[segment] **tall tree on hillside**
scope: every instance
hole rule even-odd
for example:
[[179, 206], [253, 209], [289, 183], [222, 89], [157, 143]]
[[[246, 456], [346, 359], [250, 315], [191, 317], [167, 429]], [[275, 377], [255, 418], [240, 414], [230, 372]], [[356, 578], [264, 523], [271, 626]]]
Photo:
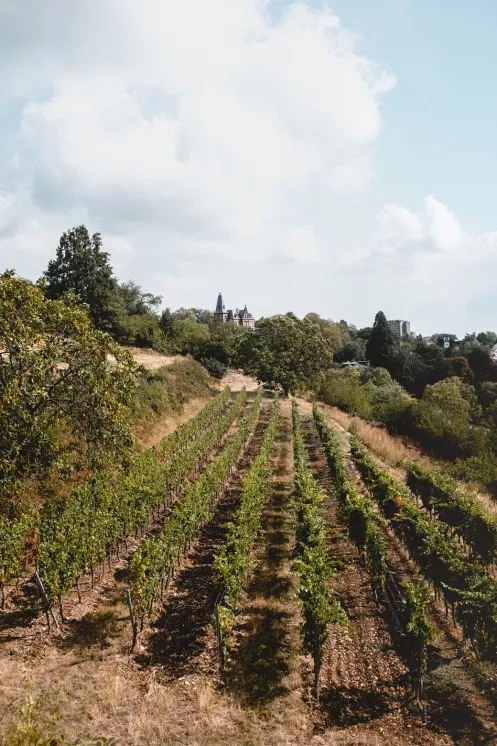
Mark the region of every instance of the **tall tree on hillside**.
[[89, 306], [89, 313], [98, 329], [109, 331], [116, 325], [119, 304], [117, 290], [117, 282], [113, 276], [113, 270], [109, 263], [109, 253], [102, 251], [102, 241], [99, 232], [91, 236], [85, 226], [81, 225], [70, 230], [63, 234], [60, 240], [55, 259], [50, 261], [44, 275], [47, 281], [46, 294], [48, 299], [59, 299], [70, 290]]
[[299, 388], [311, 389], [317, 385], [319, 376], [330, 365], [332, 358], [332, 352], [318, 325], [309, 320], [301, 320], [288, 314], [267, 318], [260, 322], [253, 333], [249, 334], [240, 347], [240, 359], [246, 372], [255, 376], [261, 381], [280, 385], [285, 393], [293, 393]]
[[388, 369], [390, 361], [395, 350], [395, 340], [386, 318], [383, 312], [379, 311], [376, 315], [373, 327], [367, 343], [366, 350], [369, 361], [374, 366], [383, 367]]
[[56, 465], [64, 466], [64, 457], [76, 453], [79, 463], [91, 468], [126, 451], [131, 444], [129, 405], [135, 385], [135, 366], [130, 355], [119, 348], [108, 335], [95, 329], [86, 309], [74, 295], [68, 294], [64, 300], [47, 300], [40, 287], [7, 272], [0, 276], [0, 505], [17, 480]]

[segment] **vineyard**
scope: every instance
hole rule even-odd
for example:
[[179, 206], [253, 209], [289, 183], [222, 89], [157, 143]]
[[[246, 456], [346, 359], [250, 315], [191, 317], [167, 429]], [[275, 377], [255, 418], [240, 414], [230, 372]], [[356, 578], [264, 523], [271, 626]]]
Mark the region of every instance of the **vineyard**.
[[379, 461], [358, 438], [350, 437], [317, 404], [226, 387], [197, 414], [153, 447], [134, 455], [121, 469], [96, 471], [64, 498], [46, 502], [39, 511], [0, 521], [0, 632], [1, 712], [21, 701], [27, 680], [32, 691], [60, 704], [60, 728], [69, 736], [92, 744], [102, 734], [114, 744], [309, 744], [424, 744], [428, 746], [488, 743], [497, 737], [494, 708], [497, 701], [497, 582], [494, 576], [497, 526], [471, 495], [464, 494], [443, 475], [411, 464], [404, 480]]

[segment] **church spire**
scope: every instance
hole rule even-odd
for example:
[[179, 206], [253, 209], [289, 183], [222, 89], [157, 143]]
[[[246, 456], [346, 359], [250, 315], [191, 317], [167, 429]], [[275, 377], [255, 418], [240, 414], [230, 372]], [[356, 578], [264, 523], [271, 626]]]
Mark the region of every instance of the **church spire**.
[[223, 314], [224, 309], [221, 292], [219, 292], [217, 302], [215, 313], [216, 314]]

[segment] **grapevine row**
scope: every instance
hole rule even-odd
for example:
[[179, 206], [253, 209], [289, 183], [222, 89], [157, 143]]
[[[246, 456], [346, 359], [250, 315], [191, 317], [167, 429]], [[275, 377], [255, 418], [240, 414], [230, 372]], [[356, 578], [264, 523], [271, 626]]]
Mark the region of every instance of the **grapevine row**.
[[474, 558], [468, 558], [463, 550], [455, 540], [447, 537], [448, 526], [439, 521], [433, 522], [426, 513], [415, 505], [407, 487], [396, 480], [384, 469], [378, 466], [356, 439], [351, 442], [351, 455], [365, 483], [386, 517], [403, 540], [414, 557], [421, 571], [433, 585], [436, 593], [443, 594], [447, 609], [450, 604], [454, 618], [461, 624], [464, 636], [470, 643], [476, 654], [491, 660], [497, 659], [497, 584], [488, 575], [483, 565]]
[[378, 602], [379, 590], [394, 613], [402, 631], [405, 653], [414, 683], [417, 699], [421, 697], [422, 681], [427, 669], [428, 657], [428, 644], [432, 638], [432, 630], [426, 614], [429, 598], [429, 588], [418, 579], [412, 583], [403, 583], [397, 587], [401, 595], [401, 602], [400, 606], [388, 587], [388, 570], [384, 537], [385, 521], [374, 512], [372, 502], [359, 494], [348, 477], [339, 441], [335, 434], [325, 421], [321, 411], [314, 404], [313, 413], [315, 422], [324, 450], [336, 496], [340, 503], [341, 512], [347, 526], [350, 538], [355, 542], [364, 560], [371, 577], [375, 596]]
[[248, 414], [241, 418], [237, 432], [231, 437], [224, 449], [204, 470], [196, 481], [188, 485], [181, 501], [176, 502], [159, 536], [142, 543], [130, 561], [130, 588], [134, 611], [142, 621], [145, 615], [151, 613], [158, 589], [163, 587], [164, 582], [174, 571], [174, 562], [186, 552], [189, 544], [196, 536], [199, 526], [210, 518], [216, 500], [223, 490], [234, 466], [252, 433], [258, 415], [263, 391], [259, 390], [256, 398], [250, 408]]
[[194, 417], [184, 423], [169, 435], [160, 441], [157, 447], [157, 451], [162, 459], [166, 459], [170, 457], [177, 451], [185, 447], [186, 443], [196, 438], [203, 429], [209, 425], [218, 414], [230, 398], [231, 392], [230, 388], [226, 386], [221, 393], [210, 402]]
[[471, 495], [459, 492], [454, 484], [442, 475], [436, 472], [426, 470], [416, 464], [409, 464], [407, 468], [407, 484], [414, 494], [421, 498], [423, 506], [431, 512], [435, 513], [439, 519], [451, 527], [453, 534], [458, 536], [487, 564], [493, 564], [497, 551], [497, 520], [488, 516]]
[[[58, 527], [57, 519], [64, 514], [65, 501], [47, 506], [41, 517], [38, 511], [12, 520], [0, 517], [0, 591], [3, 608], [4, 602], [4, 587], [17, 577], [23, 566], [27, 538], [34, 529], [42, 541], [48, 541], [52, 537], [57, 535]], [[223, 391], [204, 407], [199, 413], [162, 440], [156, 447], [141, 453], [133, 459], [126, 475], [120, 477], [127, 485], [136, 484], [138, 492], [144, 486], [145, 482], [152, 483], [152, 474], [156, 473], [159, 481], [159, 472], [158, 457], [164, 462], [197, 436], [216, 416], [221, 409], [225, 407], [231, 393], [230, 387], [225, 387]], [[116, 490], [115, 479], [109, 475], [102, 474], [92, 478], [79, 489], [87, 496], [98, 492], [99, 488]], [[95, 505], [100, 502], [96, 493], [92, 501]], [[74, 499], [74, 493], [68, 498], [68, 502]], [[78, 496], [76, 500], [76, 510], [80, 501]]]
[[[176, 452], [171, 461], [165, 464], [159, 460], [153, 450], [146, 451], [135, 459], [126, 475], [115, 476], [109, 473], [103, 473], [87, 481], [63, 502], [48, 503], [41, 512], [41, 520], [39, 533], [38, 566], [48, 597], [61, 599], [75, 583], [79, 594], [78, 579], [88, 568], [93, 575], [93, 568], [115, 549], [119, 549], [119, 541], [146, 525], [152, 512], [166, 507], [166, 495], [171, 465], [174, 466], [172, 483], [177, 489], [179, 476], [186, 480], [196, 462], [204, 460], [209, 452], [238, 415], [246, 400], [246, 393], [244, 389], [229, 407], [195, 440], [189, 440], [184, 449]], [[216, 403], [223, 405], [227, 396], [223, 393]]]
[[302, 629], [304, 649], [313, 656], [314, 664], [314, 687], [317, 699], [319, 696], [319, 679], [324, 649], [328, 634], [328, 624], [333, 623], [347, 623], [346, 614], [329, 587], [333, 571], [326, 544], [326, 525], [319, 506], [324, 496], [307, 464], [307, 454], [300, 427], [300, 418], [298, 405], [292, 401], [292, 415], [294, 439], [294, 472], [297, 509], [296, 538], [296, 558], [293, 569], [300, 578], [299, 589], [299, 596], [304, 618]]
[[242, 493], [240, 503], [228, 528], [226, 540], [214, 558], [214, 569], [223, 594], [217, 608], [222, 660], [224, 660], [224, 652], [237, 609], [246, 575], [253, 562], [250, 553], [253, 542], [261, 527], [262, 515], [262, 508], [267, 498], [270, 488], [269, 477], [271, 473], [270, 463], [274, 439], [279, 417], [279, 403], [277, 399], [274, 403], [270, 420], [264, 435], [259, 453], [252, 463], [248, 474], [242, 481]]

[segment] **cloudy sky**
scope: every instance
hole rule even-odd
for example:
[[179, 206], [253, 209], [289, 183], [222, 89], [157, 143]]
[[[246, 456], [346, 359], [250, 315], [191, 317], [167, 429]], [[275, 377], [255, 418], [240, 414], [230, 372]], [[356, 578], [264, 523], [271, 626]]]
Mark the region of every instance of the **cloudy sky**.
[[0, 0], [0, 266], [36, 280], [42, 273], [64, 230], [84, 222], [91, 232], [100, 231], [119, 279], [133, 279], [164, 298], [164, 305], [213, 307], [220, 289], [228, 307], [246, 304], [256, 317], [292, 310], [301, 316], [310, 311], [366, 326], [380, 308], [391, 318], [408, 318], [417, 332], [497, 330], [497, 43], [497, 3], [493, 0], [299, 0]]

